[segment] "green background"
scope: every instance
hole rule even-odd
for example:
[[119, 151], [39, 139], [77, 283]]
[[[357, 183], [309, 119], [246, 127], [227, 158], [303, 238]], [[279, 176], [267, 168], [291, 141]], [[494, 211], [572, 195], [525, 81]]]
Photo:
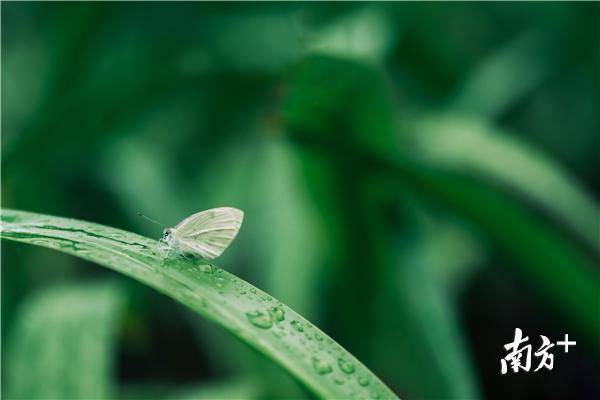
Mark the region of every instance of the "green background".
[[[316, 324], [361, 360], [402, 398], [594, 398], [600, 393], [599, 376], [598, 175], [599, 4], [595, 3], [383, 3], [2, 3], [2, 207], [73, 217], [110, 225], [158, 238], [162, 229], [136, 217], [139, 210], [171, 227], [192, 212], [229, 204], [247, 213], [240, 234], [218, 263], [282, 300]], [[271, 362], [167, 298], [131, 280], [78, 259], [44, 249], [2, 242], [2, 392], [10, 398], [117, 398], [121, 399], [248, 398], [302, 398], [310, 395]], [[536, 351], [544, 334], [554, 342], [569, 334], [578, 344], [566, 354], [555, 346], [553, 371], [530, 372], [501, 376], [500, 361], [516, 327], [522, 328]]]

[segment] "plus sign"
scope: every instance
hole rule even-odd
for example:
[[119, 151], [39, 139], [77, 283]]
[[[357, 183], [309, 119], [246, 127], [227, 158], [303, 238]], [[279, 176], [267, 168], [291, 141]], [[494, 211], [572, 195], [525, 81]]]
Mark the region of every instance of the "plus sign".
[[556, 344], [558, 346], [563, 346], [565, 350], [565, 353], [568, 353], [568, 347], [572, 345], [575, 346], [577, 342], [573, 341], [569, 341], [569, 335], [567, 334], [565, 334], [565, 340], [561, 342], [562, 341], [557, 341]]

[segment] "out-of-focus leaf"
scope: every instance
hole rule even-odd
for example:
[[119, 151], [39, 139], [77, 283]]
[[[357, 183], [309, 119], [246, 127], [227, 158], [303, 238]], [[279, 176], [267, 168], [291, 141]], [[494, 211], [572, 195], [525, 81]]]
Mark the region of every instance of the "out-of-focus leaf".
[[564, 319], [591, 341], [599, 334], [597, 295], [600, 285], [594, 262], [573, 243], [568, 240], [555, 228], [538, 217], [521, 204], [479, 182], [466, 177], [428, 168], [422, 165], [388, 159], [379, 166], [397, 174], [401, 182], [407, 182], [425, 198], [457, 213], [473, 223], [486, 238], [503, 254], [514, 261], [514, 270], [522, 276], [535, 293], [561, 312]]
[[458, 109], [466, 113], [478, 114], [482, 117], [492, 118], [496, 117], [516, 101], [533, 89], [551, 74], [558, 65], [549, 59], [553, 53], [548, 48], [553, 45], [551, 38], [547, 37], [547, 34], [537, 30], [527, 32], [510, 43], [503, 49], [496, 51], [468, 76], [468, 79], [461, 88], [456, 99], [450, 107]]
[[420, 242], [412, 249], [415, 253], [415, 257], [421, 258], [420, 263], [424, 264], [435, 277], [435, 281], [440, 283], [447, 291], [458, 292], [463, 288], [471, 275], [486, 259], [485, 252], [486, 248], [482, 244], [483, 240], [477, 237], [456, 220], [446, 220], [424, 223]]
[[239, 278], [199, 258], [165, 257], [156, 251], [157, 242], [139, 235], [105, 226], [77, 220], [11, 210], [2, 210], [2, 238], [51, 248], [89, 260], [122, 273], [148, 285], [169, 296], [226, 329], [247, 344], [282, 366], [317, 395], [330, 398], [354, 398], [371, 397], [396, 398], [392, 391], [359, 361], [325, 334], [287, 306]]
[[13, 399], [78, 399], [83, 398], [108, 399], [114, 397], [114, 364], [113, 359], [116, 349], [116, 336], [120, 312], [123, 301], [120, 291], [114, 286], [106, 284], [84, 285], [58, 286], [46, 289], [28, 298], [22, 307], [15, 324], [10, 333], [7, 361], [7, 397]]
[[411, 141], [411, 154], [423, 158], [428, 162], [446, 169], [469, 174], [491, 182], [498, 183], [510, 191], [520, 195], [542, 209], [556, 221], [570, 230], [592, 250], [598, 251], [598, 217], [600, 210], [592, 198], [566, 171], [535, 149], [518, 140], [515, 136], [494, 128], [482, 120], [450, 115], [436, 116], [417, 121], [412, 128]]
[[[315, 282], [319, 281], [320, 272], [323, 261], [320, 256], [323, 232], [319, 227], [319, 223], [308, 199], [299, 162], [289, 142], [282, 137], [276, 137], [261, 144], [255, 162], [256, 173], [253, 188], [256, 220], [263, 223], [255, 225], [256, 251], [263, 255], [262, 259], [266, 269], [262, 272], [266, 275], [267, 287], [276, 295], [303, 312], [311, 314], [318, 312]], [[294, 276], [293, 281], [288, 278]]]
[[201, 385], [195, 388], [188, 388], [183, 390], [179, 390], [166, 398], [166, 400], [228, 400], [232, 399], [241, 400], [261, 399], [259, 386], [255, 382], [248, 380], [244, 380], [238, 379], [225, 382], [213, 382]]
[[260, 386], [257, 382], [246, 379], [237, 378], [235, 379], [203, 382], [196, 385], [167, 383], [148, 383], [130, 384], [124, 387], [119, 393], [118, 399], [123, 400], [214, 400], [220, 399], [227, 400], [231, 399], [240, 400], [249, 400], [262, 398], [260, 394]]
[[120, 400], [160, 400], [168, 398], [173, 391], [174, 384], [166, 382], [145, 382], [134, 383], [130, 382], [120, 388], [117, 398]]
[[[186, 208], [181, 204], [181, 197], [177, 195], [178, 186], [174, 177], [169, 175], [169, 171], [166, 167], [168, 159], [160, 159], [153, 148], [144, 143], [131, 140], [123, 139], [109, 146], [101, 162], [107, 174], [102, 175], [108, 188], [119, 194], [119, 200], [132, 217], [135, 217], [137, 212], [142, 212], [165, 224], [175, 224], [181, 219], [181, 211]], [[150, 224], [146, 220], [139, 219], [135, 222], [148, 228], [155, 229], [157, 236], [161, 231], [160, 227]]]
[[[404, 378], [419, 381], [419, 371], [428, 370], [429, 384], [424, 386], [414, 385], [409, 396], [417, 398], [444, 398], [469, 399], [481, 397], [476, 372], [471, 361], [470, 350], [465, 340], [465, 334], [458, 317], [456, 302], [456, 286], [468, 277], [481, 256], [479, 246], [457, 224], [440, 219], [432, 220], [414, 206], [407, 206], [415, 217], [401, 236], [397, 238], [397, 267], [394, 274], [394, 289], [388, 298], [395, 307], [398, 317], [393, 329], [403, 332], [395, 343], [400, 352], [410, 354], [407, 358], [396, 358], [398, 370], [405, 371]], [[388, 353], [380, 350], [379, 358], [388, 358], [388, 363], [392, 362]], [[382, 329], [391, 322], [382, 317]]]
[[355, 147], [365, 147], [382, 151], [389, 151], [397, 147], [396, 126], [394, 111], [386, 83], [380, 74], [367, 65], [348, 60], [342, 60], [329, 56], [315, 55], [308, 58], [294, 68], [292, 72], [287, 96], [282, 110], [283, 118], [288, 130], [302, 132], [313, 140], [335, 141], [338, 146], [337, 153], [342, 156], [351, 156], [349, 150]]
[[244, 69], [264, 71], [276, 71], [296, 60], [301, 54], [303, 28], [296, 10], [286, 10], [285, 12], [257, 15], [240, 14], [236, 15], [232, 12], [221, 16], [210, 18], [204, 28], [206, 30], [205, 35], [212, 37], [211, 44], [216, 57], [223, 60], [223, 64], [236, 69]]
[[393, 28], [389, 13], [377, 5], [370, 4], [340, 17], [336, 20], [313, 33], [307, 48], [314, 53], [362, 61], [374, 64], [381, 64], [389, 52], [397, 33]]
[[38, 107], [48, 77], [48, 51], [40, 37], [32, 33], [31, 28], [35, 23], [32, 15], [17, 9], [4, 7], [3, 12], [3, 22], [7, 30], [15, 29], [19, 31], [20, 41], [3, 41], [2, 60], [3, 75], [12, 79], [4, 79], [1, 90], [3, 98], [11, 100], [3, 103], [2, 117], [3, 129], [3, 142], [2, 151], [3, 155], [10, 152], [14, 142], [23, 139], [18, 133], [22, 131], [27, 124], [32, 112]]
[[[299, 77], [294, 77], [289, 101], [284, 109], [288, 125], [298, 143], [314, 144], [312, 157], [305, 157], [305, 169], [308, 185], [313, 186], [313, 194], [329, 229], [324, 237], [332, 255], [326, 264], [333, 264], [327, 274], [337, 296], [346, 300], [332, 308], [337, 326], [345, 327], [343, 340], [353, 343], [359, 342], [363, 351], [391, 382], [404, 382], [399, 388], [410, 397], [473, 397], [478, 391], [464, 345], [458, 337], [460, 329], [453, 317], [452, 307], [440, 308], [449, 296], [442, 292], [431, 271], [420, 271], [424, 263], [422, 259], [417, 267], [408, 260], [399, 268], [397, 245], [392, 244], [396, 228], [386, 212], [397, 199], [388, 181], [380, 178], [378, 165], [364, 160], [364, 152], [394, 152], [397, 147], [393, 115], [385, 111], [390, 107], [387, 89], [383, 81], [372, 69], [358, 64], [342, 67], [346, 63], [322, 56], [302, 65]], [[337, 91], [315, 91], [314, 97], [302, 96], [305, 92], [320, 87], [334, 87]], [[428, 285], [427, 296], [405, 287], [419, 282], [417, 288]], [[435, 341], [444, 342], [444, 355], [432, 351]], [[370, 115], [352, 112], [361, 107], [366, 110], [379, 108], [378, 112]], [[419, 378], [425, 368], [429, 370], [427, 384]], [[396, 285], [388, 285], [401, 279], [410, 279], [402, 282], [402, 294]], [[336, 72], [326, 76], [325, 72], [340, 64]], [[428, 325], [435, 324], [434, 332], [426, 332]], [[345, 322], [341, 316], [350, 316], [351, 320]], [[346, 277], [342, 283], [337, 280], [340, 275]], [[415, 308], [422, 311], [414, 317]], [[394, 311], [385, 312], [392, 305]], [[407, 359], [401, 355], [411, 354]]]
[[[382, 80], [373, 77], [373, 71], [363, 68], [345, 68], [345, 73], [325, 75], [326, 71], [340, 61], [319, 58], [308, 61], [293, 79], [294, 86], [285, 109], [290, 131], [298, 142], [322, 152], [336, 153], [342, 145], [344, 154], [352, 154], [351, 164], [355, 171], [366, 170], [387, 173], [397, 178], [398, 185], [407, 185], [473, 221], [492, 241], [496, 247], [517, 261], [516, 268], [527, 276], [531, 284], [542, 289], [541, 294], [548, 298], [581, 328], [592, 335], [599, 330], [595, 315], [596, 307], [597, 279], [591, 260], [572, 242], [567, 240], [551, 225], [543, 221], [523, 205], [470, 178], [434, 167], [419, 160], [419, 153], [409, 147], [400, 152], [400, 145], [388, 136], [395, 134], [395, 116], [391, 113], [378, 113], [382, 120], [371, 129], [359, 123], [361, 116], [352, 115], [349, 111], [355, 103], [364, 105], [367, 110], [374, 104], [386, 104], [390, 102], [380, 84], [376, 88], [372, 83]], [[597, 221], [595, 207], [579, 189], [546, 162], [537, 160], [514, 145], [500, 146], [503, 155], [538, 171], [528, 179], [547, 179], [583, 209], [584, 213], [567, 210], [566, 202], [560, 206], [561, 214], [578, 215], [567, 219], [578, 220], [574, 225], [586, 227], [582, 229], [589, 238], [591, 230], [589, 221]], [[494, 160], [483, 159], [479, 165], [485, 165], [488, 174], [506, 180], [511, 176], [528, 195], [541, 199], [544, 204], [550, 204], [542, 185], [533, 190], [527, 187], [529, 182], [516, 177], [516, 169], [507, 170], [502, 167], [502, 157]], [[452, 144], [464, 158], [479, 159], [480, 148], [473, 146], [467, 153], [461, 150], [461, 140]], [[323, 87], [323, 82], [338, 90], [328, 91], [316, 89]], [[487, 151], [496, 151], [495, 140], [487, 144]], [[368, 81], [371, 85], [370, 90], [360, 91]], [[314, 90], [314, 99], [306, 96]], [[376, 96], [378, 101], [370, 102]]]

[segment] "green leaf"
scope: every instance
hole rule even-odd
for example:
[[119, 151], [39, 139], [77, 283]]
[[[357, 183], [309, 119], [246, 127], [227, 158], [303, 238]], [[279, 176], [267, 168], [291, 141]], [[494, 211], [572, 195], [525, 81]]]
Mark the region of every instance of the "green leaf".
[[115, 286], [106, 284], [80, 285], [74, 286], [65, 286], [52, 287], [34, 295], [27, 299], [10, 334], [6, 366], [7, 376], [7, 391], [10, 398], [29, 399], [45, 399], [88, 398], [101, 399], [114, 397], [113, 378], [113, 360], [115, 339], [122, 302], [120, 293]]
[[[327, 253], [327, 270], [319, 282], [330, 289], [323, 294], [336, 293], [332, 300], [345, 299], [335, 306], [334, 317], [346, 343], [351, 343], [361, 359], [370, 361], [394, 382], [402, 382], [403, 393], [414, 398], [475, 398], [479, 392], [466, 346], [460, 340], [460, 324], [454, 317], [454, 308], [438, 282], [412, 260], [398, 265], [398, 243], [395, 239], [398, 229], [390, 215], [380, 211], [394, 209], [398, 201], [396, 193], [404, 185], [395, 185], [386, 180], [382, 182], [377, 159], [370, 163], [364, 160], [369, 151], [386, 153], [397, 149], [397, 138], [394, 115], [385, 81], [377, 71], [367, 65], [323, 56], [315, 56], [296, 68], [290, 84], [291, 88], [283, 108], [288, 130], [303, 152], [306, 182], [328, 230], [323, 236]], [[427, 381], [419, 379], [427, 369]], [[442, 342], [443, 353], [434, 348]]]
[[[390, 178], [389, 186], [396, 185], [399, 191], [405, 188], [420, 194], [425, 201], [430, 200], [445, 209], [452, 210], [473, 224], [484, 239], [489, 239], [497, 251], [513, 262], [507, 263], [524, 278], [539, 298], [561, 311], [562, 315], [591, 341], [600, 334], [597, 318], [598, 277], [596, 272], [597, 256], [586, 251], [557, 226], [541, 218], [530, 205], [501, 192], [488, 183], [464, 173], [432, 161], [433, 151], [423, 149], [430, 143], [396, 143], [391, 137], [398, 138], [394, 113], [384, 111], [391, 107], [381, 78], [371, 69], [357, 65], [345, 67], [340, 60], [316, 56], [297, 69], [284, 109], [288, 131], [298, 144], [345, 164], [357, 182], [359, 176], [356, 171], [368, 171]], [[492, 181], [500, 182], [538, 205], [589, 243], [596, 240], [597, 207], [583, 191], [549, 161], [510, 142], [492, 137], [480, 138], [484, 146], [473, 145], [465, 152], [461, 148], [464, 141], [454, 137], [453, 148], [437, 147], [441, 156], [449, 156], [454, 148], [465, 165], [476, 165]], [[377, 114], [378, 123], [368, 130], [361, 121], [373, 122], [368, 116], [352, 113], [354, 101], [384, 110]], [[503, 156], [522, 167], [510, 170], [502, 167]], [[544, 190], [544, 184], [531, 183], [540, 179], [547, 179], [552, 191], [550, 196]], [[445, 141], [448, 146], [453, 137], [449, 132]], [[532, 175], [522, 179], [530, 167]], [[339, 65], [336, 73], [332, 72], [333, 65]], [[489, 156], [493, 150], [503, 154]], [[352, 154], [344, 159], [338, 154]], [[325, 81], [330, 88], [324, 89]], [[564, 201], [557, 196], [566, 196]]]
[[316, 32], [307, 47], [315, 54], [321, 54], [338, 57], [345, 59], [356, 60], [377, 65], [382, 63], [392, 47], [396, 34], [393, 29], [393, 23], [388, 12], [377, 5], [370, 4], [344, 15]]
[[413, 142], [412, 152], [421, 156], [429, 163], [451, 170], [482, 178], [487, 181], [494, 182], [523, 197], [544, 211], [554, 220], [568, 229], [591, 249], [597, 251], [597, 216], [600, 212], [592, 197], [559, 165], [546, 157], [542, 153], [520, 141], [514, 136], [494, 128], [480, 119], [461, 117], [457, 115], [448, 114], [419, 120], [413, 126], [411, 138]]
[[326, 398], [396, 398], [392, 391], [352, 355], [290, 308], [255, 287], [231, 274], [199, 258], [165, 257], [155, 251], [156, 241], [136, 234], [97, 224], [76, 220], [12, 210], [2, 210], [2, 238], [51, 248], [89, 260], [122, 273], [150, 286], [183, 304], [210, 320], [223, 327], [244, 342], [280, 365], [317, 395]]
[[[253, 226], [252, 236], [256, 238], [254, 245], [263, 262], [261, 274], [265, 275], [266, 287], [276, 295], [283, 298], [301, 312], [318, 312], [318, 288], [313, 284], [321, 278], [323, 261], [323, 239], [317, 217], [304, 188], [299, 158], [291, 145], [279, 136], [262, 143], [258, 149], [254, 166], [255, 171], [252, 198], [253, 212], [260, 216]], [[286, 237], [285, 241], [281, 242], [281, 237]], [[294, 276], [293, 281], [288, 278]]]
[[194, 384], [152, 383], [145, 382], [124, 386], [119, 394], [118, 399], [123, 400], [209, 400], [228, 399], [245, 400], [260, 399], [265, 397], [261, 391], [261, 383], [246, 377], [236, 377], [213, 381], [202, 381]]
[[461, 229], [458, 223], [442, 218], [431, 218], [411, 203], [415, 215], [423, 215], [411, 221], [410, 228], [400, 235], [396, 234], [398, 264], [391, 278], [395, 287], [387, 293], [386, 302], [394, 305], [396, 321], [382, 318], [381, 324], [389, 329], [404, 332], [387, 342], [399, 349], [400, 353], [412, 354], [410, 358], [394, 359], [382, 345], [378, 357], [391, 359], [410, 381], [419, 381], [422, 371], [428, 370], [428, 385], [415, 385], [410, 397], [421, 398], [442, 398], [473, 399], [482, 397], [469, 346], [465, 339], [466, 334], [461, 322], [456, 297], [456, 288], [479, 260], [477, 242]]
[[167, 400], [216, 400], [221, 399], [225, 400], [232, 399], [254, 399], [261, 398], [259, 389], [257, 383], [246, 379], [233, 380], [213, 382], [194, 388], [189, 388], [178, 391], [167, 397]]
[[557, 64], [552, 52], [548, 51], [555, 43], [557, 38], [550, 36], [545, 32], [533, 29], [526, 32], [510, 42], [503, 48], [496, 50], [469, 74], [451, 107], [462, 111], [468, 114], [478, 114], [483, 117], [493, 118], [498, 116], [510, 106], [529, 93], [555, 71]]
[[600, 333], [597, 321], [597, 296], [599, 285], [595, 262], [577, 246], [565, 239], [562, 233], [533, 213], [526, 207], [474, 180], [466, 177], [430, 169], [407, 162], [401, 163], [390, 161], [385, 164], [385, 168], [389, 168], [422, 195], [456, 212], [471, 222], [494, 243], [498, 251], [516, 262], [507, 264], [524, 277], [529, 285], [540, 298], [552, 304], [580, 332], [593, 344]]

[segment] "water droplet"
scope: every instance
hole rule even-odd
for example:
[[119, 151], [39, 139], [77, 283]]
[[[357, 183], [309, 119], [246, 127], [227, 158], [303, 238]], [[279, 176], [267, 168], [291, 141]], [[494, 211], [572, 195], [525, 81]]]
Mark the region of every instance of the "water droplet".
[[250, 291], [251, 293], [256, 294], [256, 292], [257, 292], [255, 288], [251, 288]]
[[337, 377], [335, 377], [334, 380], [335, 383], [339, 385], [343, 385], [344, 383], [344, 382], [341, 378]]
[[272, 320], [270, 315], [261, 312], [257, 310], [258, 311], [247, 312], [246, 315], [250, 323], [255, 326], [262, 329], [268, 329], [272, 327]]
[[322, 360], [317, 357], [313, 357], [312, 359], [312, 363], [313, 367], [318, 374], [320, 375], [324, 375], [329, 373], [332, 372], [332, 367], [326, 362]]
[[323, 337], [319, 334], [315, 332], [314, 336], [315, 340], [319, 341], [323, 341]]
[[269, 308], [269, 313], [274, 321], [279, 322], [283, 321], [285, 318], [285, 314], [283, 310], [277, 307], [274, 307], [274, 306]]
[[207, 274], [212, 274], [213, 272], [213, 270], [211, 266], [206, 264], [204, 265], [200, 265], [199, 268], [200, 271]]
[[267, 300], [270, 301], [272, 301], [272, 297], [271, 296], [267, 296]]
[[365, 377], [360, 377], [358, 380], [359, 385], [365, 387], [369, 385], [369, 379]]
[[302, 325], [299, 321], [294, 320], [290, 322], [290, 324], [295, 330], [299, 332], [303, 332], [304, 330], [303, 326]]
[[241, 290], [238, 292], [242, 295], [245, 295], [246, 293], [246, 291], [245, 290]]
[[341, 358], [338, 358], [338, 365], [341, 370], [346, 374], [350, 374], [354, 373], [355, 369], [354, 365], [349, 361], [343, 358], [343, 357], [339, 357]]

